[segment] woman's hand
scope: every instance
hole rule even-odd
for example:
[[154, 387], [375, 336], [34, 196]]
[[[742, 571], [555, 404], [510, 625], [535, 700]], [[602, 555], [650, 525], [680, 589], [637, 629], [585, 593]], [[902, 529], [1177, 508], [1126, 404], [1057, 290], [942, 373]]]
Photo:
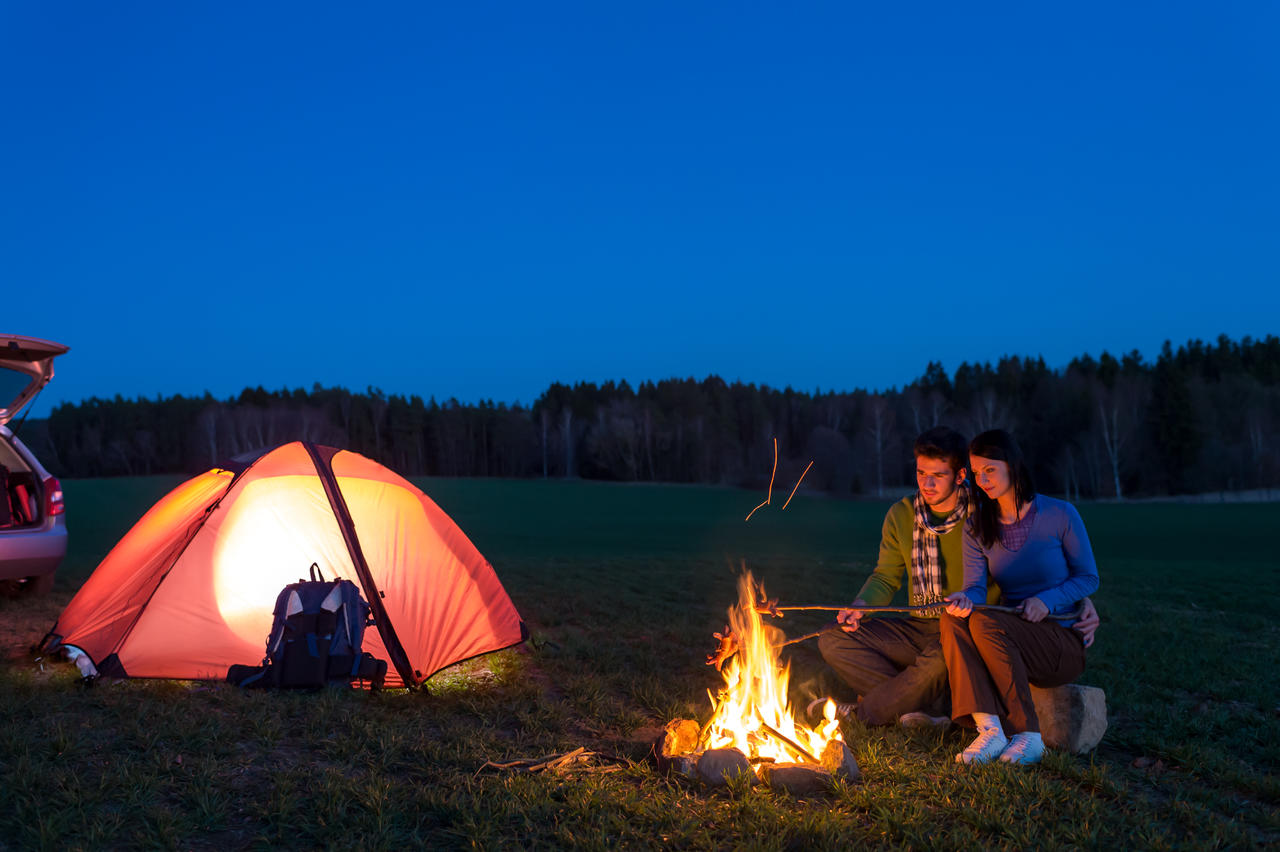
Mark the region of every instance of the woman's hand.
[[956, 592], [944, 598], [947, 603], [946, 612], [956, 617], [967, 618], [971, 613], [973, 609], [973, 603], [964, 592]]
[[859, 598], [853, 602], [851, 608], [843, 609], [838, 612], [836, 617], [836, 621], [845, 632], [853, 633], [858, 629], [860, 621], [864, 614], [862, 610], [855, 608], [860, 605], [865, 605], [865, 602]]
[[1021, 606], [1022, 614], [1023, 619], [1033, 623], [1042, 621], [1048, 614], [1048, 608], [1037, 596], [1024, 600]]
[[1083, 643], [1086, 648], [1090, 647], [1093, 643], [1095, 635], [1100, 623], [1100, 618], [1091, 598], [1084, 598], [1083, 603], [1083, 610], [1081, 616], [1075, 623], [1072, 628], [1081, 635]]

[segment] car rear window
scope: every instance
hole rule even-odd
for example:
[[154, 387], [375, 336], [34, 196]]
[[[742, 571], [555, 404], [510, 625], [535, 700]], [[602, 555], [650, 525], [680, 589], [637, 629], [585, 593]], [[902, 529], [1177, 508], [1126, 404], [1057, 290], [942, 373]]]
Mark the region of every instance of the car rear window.
[[0, 464], [6, 468], [11, 472], [25, 472], [30, 470], [28, 465], [16, 452], [4, 436], [0, 434]]
[[0, 407], [6, 406], [16, 399], [23, 390], [32, 383], [33, 379], [31, 375], [6, 367], [0, 366]]

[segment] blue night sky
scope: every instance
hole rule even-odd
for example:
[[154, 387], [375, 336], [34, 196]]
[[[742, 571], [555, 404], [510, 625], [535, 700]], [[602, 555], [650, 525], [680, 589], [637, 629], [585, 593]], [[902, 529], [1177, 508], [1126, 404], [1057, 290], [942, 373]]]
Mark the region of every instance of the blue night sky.
[[1275, 3], [908, 4], [616, 3], [213, 4], [6, 3], [0, 10], [1, 135], [0, 272], [6, 288], [0, 331], [50, 338], [73, 346], [34, 412], [94, 395], [234, 394], [244, 387], [376, 386], [393, 393], [531, 403], [550, 382], [708, 375], [810, 390], [901, 387], [938, 359], [947, 369], [1008, 354], [1041, 355], [1056, 368], [1077, 354], [1138, 350], [1153, 358], [1162, 341], [1280, 333], [1280, 13]]

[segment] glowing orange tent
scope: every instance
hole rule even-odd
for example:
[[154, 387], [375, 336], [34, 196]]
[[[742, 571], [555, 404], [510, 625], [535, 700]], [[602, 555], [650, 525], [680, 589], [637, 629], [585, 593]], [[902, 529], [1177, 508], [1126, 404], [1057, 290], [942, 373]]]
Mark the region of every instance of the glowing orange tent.
[[305, 443], [291, 443], [267, 452], [238, 473], [215, 468], [180, 485], [149, 510], [106, 557], [67, 606], [50, 633], [53, 643], [78, 648], [91, 658], [101, 674], [115, 676], [221, 680], [232, 664], [257, 665], [262, 659], [277, 594], [287, 584], [307, 576], [310, 564], [317, 562], [325, 577], [355, 581], [371, 606], [375, 624], [365, 632], [364, 649], [388, 664], [387, 686], [412, 685], [461, 660], [520, 643], [528, 633], [489, 563], [441, 508], [401, 476], [358, 454]]

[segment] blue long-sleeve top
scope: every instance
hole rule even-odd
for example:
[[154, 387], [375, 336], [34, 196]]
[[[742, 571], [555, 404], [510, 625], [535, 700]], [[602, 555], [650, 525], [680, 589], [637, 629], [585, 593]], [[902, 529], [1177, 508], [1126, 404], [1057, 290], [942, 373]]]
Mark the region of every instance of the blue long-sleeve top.
[[1002, 588], [1004, 604], [1015, 606], [1032, 597], [1038, 597], [1053, 615], [1070, 612], [1079, 601], [1096, 591], [1099, 584], [1098, 570], [1084, 525], [1076, 509], [1067, 502], [1038, 494], [1033, 497], [1036, 511], [1026, 542], [1016, 551], [1008, 551], [997, 538], [990, 548], [984, 548], [970, 526], [966, 525], [963, 542], [965, 593], [975, 604], [986, 604], [988, 575]]

